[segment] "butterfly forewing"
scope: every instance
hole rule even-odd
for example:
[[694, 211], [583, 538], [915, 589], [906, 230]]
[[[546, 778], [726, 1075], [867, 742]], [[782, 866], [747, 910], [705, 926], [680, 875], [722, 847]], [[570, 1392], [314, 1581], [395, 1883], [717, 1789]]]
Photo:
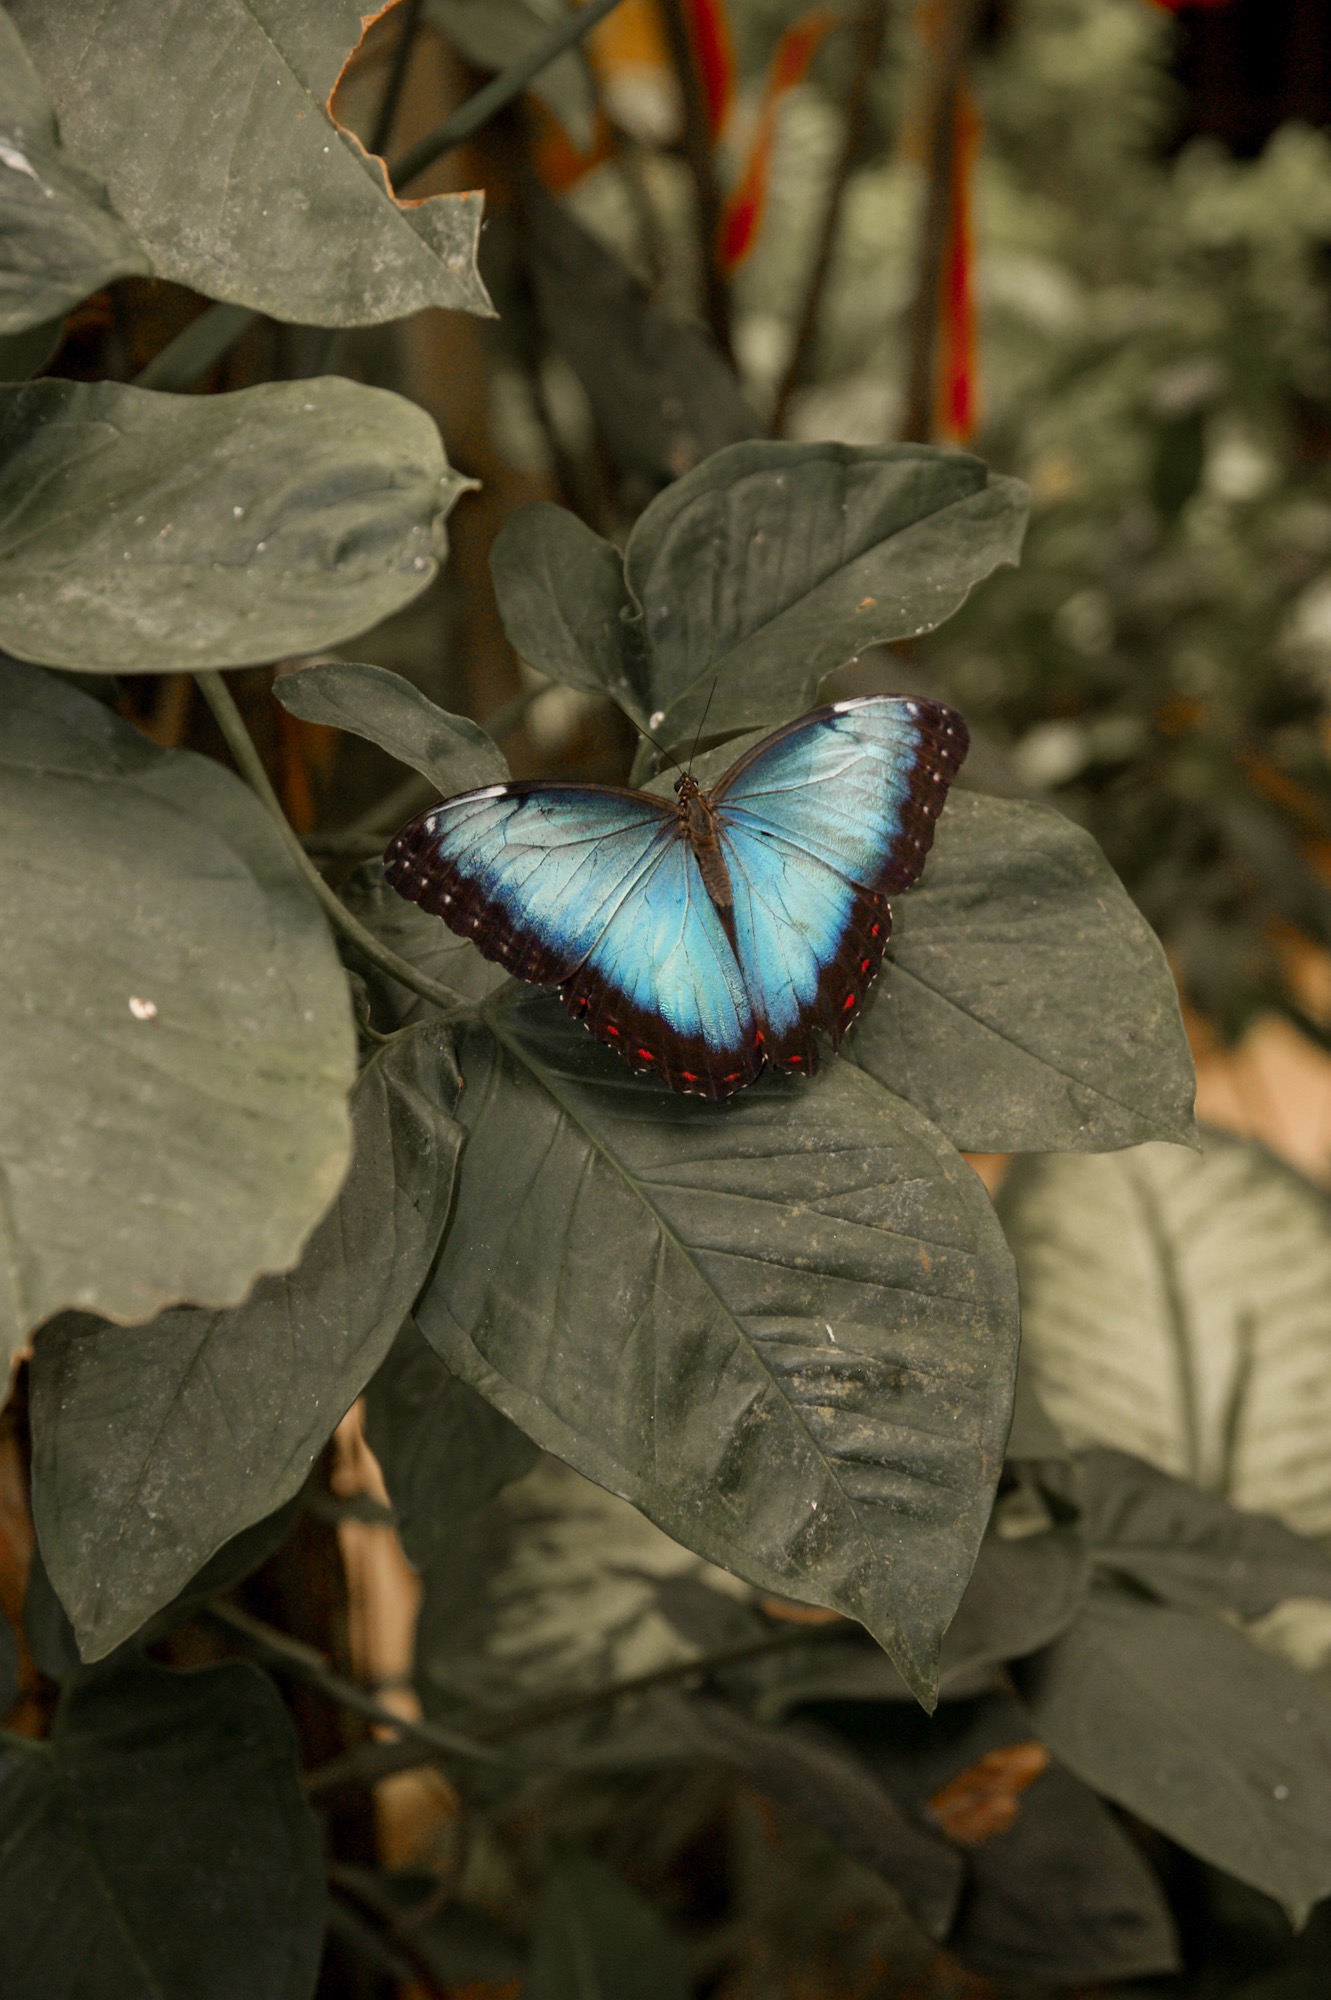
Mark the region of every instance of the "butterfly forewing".
[[812, 1071], [818, 1058], [811, 1031], [820, 1027], [836, 1047], [852, 1023], [881, 964], [892, 924], [886, 892], [907, 889], [920, 875], [947, 790], [966, 753], [968, 738], [962, 718], [939, 704], [910, 698], [866, 697], [817, 710], [755, 747], [725, 775], [711, 794], [733, 897], [736, 950], [770, 1063], [780, 1069]]
[[636, 1068], [653, 1071], [677, 1089], [722, 1098], [752, 1079], [763, 1060], [755, 1051], [753, 1014], [735, 958], [673, 808], [647, 795], [613, 788], [530, 782], [464, 794], [418, 816], [396, 837], [385, 857], [386, 874], [397, 890], [475, 941], [482, 953], [528, 981], [557, 984], [570, 1012]]

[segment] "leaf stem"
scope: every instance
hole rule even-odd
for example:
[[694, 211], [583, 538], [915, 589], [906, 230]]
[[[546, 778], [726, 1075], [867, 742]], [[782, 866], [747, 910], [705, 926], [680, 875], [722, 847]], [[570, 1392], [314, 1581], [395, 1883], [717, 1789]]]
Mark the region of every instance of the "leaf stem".
[[496, 75], [482, 89], [472, 95], [433, 131], [425, 135], [389, 166], [389, 177], [396, 190], [406, 185], [524, 91], [537, 74], [584, 37], [619, 4], [619, 0], [592, 0], [561, 21], [541, 43]]
[[694, 186], [706, 317], [712, 336], [725, 359], [734, 364], [728, 292], [719, 260], [722, 207], [715, 174], [710, 127], [692, 39], [680, 0], [661, 0], [660, 11], [672, 64], [680, 91], [684, 120], [683, 144], [685, 158]]
[[[856, 1634], [860, 1629], [844, 1620], [835, 1624], [796, 1627], [688, 1660], [678, 1661], [611, 1684], [522, 1709], [480, 1724], [471, 1739], [481, 1745], [497, 1742], [611, 1705], [626, 1697], [699, 1676], [704, 1677], [805, 1644]], [[309, 1774], [304, 1785], [309, 1796], [321, 1796], [356, 1784], [371, 1784], [398, 1771], [431, 1761], [433, 1754], [405, 1741], [397, 1744], [371, 1743], [338, 1757]]]
[[408, 71], [413, 47], [421, 16], [423, 0], [402, 0], [399, 30], [394, 46], [391, 68], [377, 114], [368, 150], [374, 155], [382, 155], [391, 136]]
[[169, 393], [182, 393], [194, 387], [262, 316], [258, 310], [241, 305], [221, 302], [212, 304], [166, 346], [135, 376], [132, 387]]
[[952, 204], [952, 177], [958, 94], [979, 17], [980, 0], [951, 0], [940, 9], [937, 45], [927, 52], [921, 90], [923, 113], [921, 121], [926, 184], [919, 229], [916, 293], [911, 307], [906, 413], [901, 434], [904, 440], [928, 442], [934, 430], [935, 377], [940, 297]]
[[209, 1600], [202, 1613], [234, 1635], [250, 1652], [270, 1666], [316, 1688], [340, 1706], [396, 1733], [432, 1756], [443, 1755], [494, 1763], [502, 1760], [501, 1753], [476, 1740], [397, 1713], [376, 1700], [373, 1695], [332, 1671], [321, 1653], [221, 1599]]
[[344, 905], [313, 865], [285, 814], [243, 720], [219, 671], [202, 669], [195, 677], [242, 776], [271, 814], [290, 855], [333, 926], [362, 957], [402, 985], [438, 1007], [449, 1018], [458, 1017], [458, 997], [383, 944]]
[[780, 436], [791, 400], [807, 373], [839, 229], [845, 194], [852, 171], [860, 160], [868, 126], [869, 87], [882, 55], [888, 16], [887, 0], [865, 0], [856, 25], [856, 47], [854, 65], [844, 106], [842, 144], [828, 192], [822, 224], [792, 345], [770, 418], [773, 433]]

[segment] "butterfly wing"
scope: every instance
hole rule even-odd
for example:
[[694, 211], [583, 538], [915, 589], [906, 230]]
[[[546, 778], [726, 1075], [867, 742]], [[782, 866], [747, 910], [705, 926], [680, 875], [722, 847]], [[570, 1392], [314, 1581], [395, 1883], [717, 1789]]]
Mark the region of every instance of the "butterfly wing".
[[735, 948], [761, 1033], [766, 1059], [779, 1070], [811, 1072], [818, 1061], [811, 1030], [821, 1028], [836, 1047], [856, 1017], [882, 961], [891, 929], [888, 895], [916, 882], [932, 842], [936, 819], [969, 744], [962, 717], [938, 703], [906, 697], [864, 697], [818, 709], [765, 740], [736, 763], [710, 795], [733, 894]]
[[616, 788], [533, 782], [491, 787], [445, 801], [407, 824], [384, 856], [386, 874], [398, 891], [473, 940], [484, 954], [526, 981], [556, 984], [569, 1011], [636, 1068], [651, 1070], [676, 1089], [720, 1098], [751, 1080], [761, 1066], [753, 1014], [733, 952], [673, 808], [646, 795]]

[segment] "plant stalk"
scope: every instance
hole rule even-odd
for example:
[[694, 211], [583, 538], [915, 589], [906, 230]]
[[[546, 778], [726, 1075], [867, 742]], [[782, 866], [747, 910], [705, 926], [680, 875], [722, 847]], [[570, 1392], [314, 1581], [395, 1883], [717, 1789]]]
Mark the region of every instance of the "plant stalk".
[[714, 341], [726, 360], [734, 362], [728, 290], [719, 260], [722, 207], [714, 166], [711, 134], [694, 47], [680, 0], [660, 0], [660, 10], [671, 60], [680, 91], [684, 119], [683, 142], [685, 158], [694, 185], [705, 314]]
[[848, 181], [862, 154], [868, 122], [870, 84], [881, 58], [886, 35], [888, 0], [866, 0], [857, 22], [854, 66], [844, 106], [842, 144], [830, 185], [822, 225], [788, 362], [777, 392], [770, 420], [774, 435], [781, 436], [791, 399], [804, 380], [812, 354], [825, 290], [832, 264]]
[[952, 205], [952, 175], [958, 94], [979, 20], [981, 0], [938, 0], [940, 24], [937, 45], [927, 55], [922, 91], [923, 113], [921, 120], [926, 187], [920, 221], [916, 292], [911, 309], [906, 411], [902, 431], [903, 440], [928, 442], [933, 432], [940, 295]]
[[244, 722], [219, 672], [201, 669], [195, 677], [243, 777], [271, 815], [292, 858], [332, 924], [363, 958], [453, 1019], [460, 1013], [457, 997], [382, 943], [346, 908], [319, 873], [286, 816]]

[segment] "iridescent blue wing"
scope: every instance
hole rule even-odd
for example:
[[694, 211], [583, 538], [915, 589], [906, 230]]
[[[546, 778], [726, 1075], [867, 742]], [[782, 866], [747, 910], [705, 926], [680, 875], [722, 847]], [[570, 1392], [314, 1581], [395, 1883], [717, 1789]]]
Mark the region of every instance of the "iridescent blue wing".
[[398, 891], [474, 941], [482, 953], [524, 980], [558, 985], [566, 1008], [634, 1067], [651, 1071], [678, 1090], [723, 1098], [753, 1079], [762, 1065], [752, 1011], [734, 954], [674, 808], [644, 794], [616, 788], [519, 781], [462, 795], [423, 812], [397, 835], [385, 854], [385, 872]]
[[818, 1057], [811, 1030], [821, 1028], [836, 1047], [852, 1024], [880, 967], [892, 926], [887, 897], [917, 881], [932, 841], [936, 819], [969, 744], [962, 717], [938, 703], [907, 697], [868, 697], [831, 704], [799, 719], [756, 746], [732, 767], [710, 794], [732, 891], [734, 944], [769, 1063], [778, 1070], [812, 1072]]

